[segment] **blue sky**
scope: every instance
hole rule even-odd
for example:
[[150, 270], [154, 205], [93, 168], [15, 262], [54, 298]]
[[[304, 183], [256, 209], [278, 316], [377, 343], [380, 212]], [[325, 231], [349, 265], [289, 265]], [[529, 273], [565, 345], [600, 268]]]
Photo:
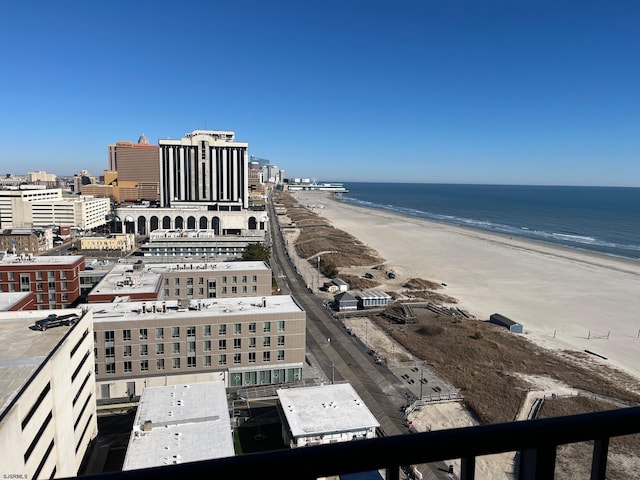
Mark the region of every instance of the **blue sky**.
[[0, 166], [0, 174], [44, 170], [66, 176], [85, 168], [97, 176], [107, 167], [107, 144], [122, 140], [134, 141], [144, 132], [153, 144], [160, 138], [178, 138], [197, 128], [234, 130], [238, 140], [249, 142], [249, 154], [270, 160], [292, 176], [349, 182], [359, 181], [640, 186], [640, 1], [487, 0], [483, 1], [430, 0], [378, 1], [373, 0], [227, 1], [58, 1], [4, 2], [0, 19]]

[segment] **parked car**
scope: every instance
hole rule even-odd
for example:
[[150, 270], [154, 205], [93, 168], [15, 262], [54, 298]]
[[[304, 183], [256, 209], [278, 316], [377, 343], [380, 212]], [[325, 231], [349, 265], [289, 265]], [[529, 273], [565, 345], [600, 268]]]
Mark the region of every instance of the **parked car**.
[[370, 279], [374, 278], [372, 277], [374, 276], [370, 273], [368, 272], [364, 274], [365, 278]]
[[69, 326], [75, 325], [80, 318], [77, 314], [72, 314], [62, 315], [52, 314], [47, 317], [43, 319], [36, 321], [34, 328], [41, 331], [44, 331], [49, 328], [56, 327], [64, 325]]
[[389, 272], [388, 274], [388, 278], [393, 279], [397, 278], [396, 277], [396, 276], [393, 272]]

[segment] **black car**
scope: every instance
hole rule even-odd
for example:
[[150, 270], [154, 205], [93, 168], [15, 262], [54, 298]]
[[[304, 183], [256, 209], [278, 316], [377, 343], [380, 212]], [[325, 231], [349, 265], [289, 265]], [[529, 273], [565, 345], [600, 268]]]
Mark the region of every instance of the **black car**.
[[69, 326], [75, 325], [80, 318], [77, 314], [72, 314], [62, 315], [52, 314], [47, 317], [43, 319], [36, 321], [35, 325], [35, 329], [42, 331], [46, 330], [48, 328], [56, 327], [64, 325]]

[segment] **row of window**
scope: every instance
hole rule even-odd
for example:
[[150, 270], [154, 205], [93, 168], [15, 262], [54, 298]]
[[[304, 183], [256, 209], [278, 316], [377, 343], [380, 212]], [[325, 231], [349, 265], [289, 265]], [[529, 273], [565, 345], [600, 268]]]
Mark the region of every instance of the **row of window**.
[[[172, 327], [155, 327], [155, 339], [165, 339], [165, 329], [167, 333], [171, 332], [171, 338], [180, 338], [181, 332], [181, 327], [176, 326]], [[233, 335], [239, 335], [243, 334], [243, 325], [245, 325], [248, 333], [257, 333], [258, 327], [258, 322], [251, 322], [247, 324], [239, 323], [233, 323]], [[138, 331], [138, 340], [146, 340], [149, 338], [149, 329], [141, 327]], [[261, 327], [263, 333], [271, 333], [273, 321], [263, 321]], [[124, 329], [122, 332], [122, 341], [126, 342], [132, 340], [132, 329]], [[202, 336], [207, 337], [212, 336], [212, 325], [202, 325]], [[105, 342], [111, 342], [115, 341], [115, 331], [112, 330], [104, 332], [105, 338]], [[218, 324], [217, 327], [218, 336], [223, 336], [227, 335], [227, 324]], [[196, 326], [186, 326], [186, 332], [187, 338], [196, 336]], [[285, 332], [285, 320], [280, 320], [276, 322], [278, 332]], [[97, 332], [95, 332], [96, 340], [97, 344]]]
[[[231, 295], [240, 293], [244, 294], [248, 294], [249, 292], [248, 286], [243, 285], [239, 292], [237, 286], [232, 286], [230, 290]], [[207, 293], [208, 298], [216, 298], [216, 290], [209, 288]], [[190, 297], [194, 296], [194, 287], [187, 287], [186, 292], [187, 297]], [[173, 293], [173, 297], [181, 297], [181, 288], [174, 288]], [[229, 288], [223, 285], [220, 289], [221, 296], [229, 293]], [[198, 287], [197, 293], [199, 297], [204, 297], [205, 293], [204, 287]], [[164, 288], [164, 297], [170, 297], [171, 288]], [[251, 290], [251, 294], [257, 294], [257, 285], [252, 285]]]
[[[4, 272], [0, 272], [0, 281], [4, 280], [9, 281], [16, 281], [16, 272], [12, 271], [6, 271], [6, 280], [5, 277]], [[56, 281], [55, 271], [50, 269], [47, 273], [47, 281]], [[26, 273], [20, 273], [19, 275], [21, 284], [25, 278], [28, 280], [30, 279], [30, 274]], [[43, 280], [43, 271], [35, 271], [35, 280]], [[67, 271], [63, 270], [59, 270], [59, 279], [67, 279]]]
[[[182, 362], [183, 358], [177, 357], [166, 360], [171, 363], [171, 369], [178, 369], [182, 368]], [[105, 364], [105, 374], [116, 374], [116, 362], [110, 362]], [[189, 368], [196, 368], [198, 361], [197, 357], [193, 356], [188, 356], [186, 366]], [[123, 373], [132, 373], [133, 361], [123, 361]], [[156, 371], [164, 371], [165, 369], [165, 358], [156, 359]], [[202, 357], [203, 367], [212, 367], [212, 355], [207, 355]], [[149, 360], [139, 360], [139, 366], [141, 372], [149, 371]], [[220, 354], [218, 357], [218, 366], [227, 366], [227, 354]], [[248, 352], [247, 357], [248, 363], [256, 363], [257, 359], [257, 352]], [[233, 355], [233, 365], [241, 364], [243, 360], [241, 352]], [[262, 354], [262, 361], [266, 363], [271, 361], [271, 351], [264, 351]], [[285, 361], [285, 350], [277, 350], [276, 355], [277, 361]], [[99, 367], [96, 363], [95, 368], [96, 375], [99, 374]]]
[[[174, 341], [171, 345], [171, 350], [172, 354], [181, 354], [181, 343]], [[141, 344], [138, 346], [140, 356], [145, 356], [149, 354], [149, 344]], [[155, 344], [155, 351], [156, 355], [165, 355], [165, 343]], [[115, 357], [115, 346], [107, 346], [105, 349], [105, 357], [110, 358]], [[212, 340], [206, 340], [202, 342], [202, 351], [207, 352], [212, 350]], [[196, 341], [187, 341], [187, 353], [196, 353]], [[218, 351], [223, 351], [227, 349], [227, 339], [218, 339]], [[132, 356], [132, 345], [123, 345], [123, 357]], [[257, 344], [257, 337], [248, 337], [247, 342], [248, 348], [256, 348]], [[262, 338], [262, 345], [265, 349], [271, 347], [271, 336], [266, 336]], [[235, 338], [233, 341], [233, 349], [242, 349], [242, 338]], [[277, 346], [285, 346], [285, 336], [281, 335], [277, 337]]]
[[[186, 286], [194, 286], [194, 277], [186, 277]], [[234, 284], [238, 284], [238, 276], [234, 275], [230, 277], [230, 283]], [[177, 286], [181, 285], [181, 277], [174, 277], [173, 285]], [[197, 277], [197, 285], [205, 285], [205, 277]], [[241, 283], [245, 284], [248, 283], [248, 275], [240, 275]], [[228, 276], [222, 276], [220, 280], [222, 284], [227, 284], [228, 280]], [[164, 278], [164, 286], [169, 286], [170, 282], [170, 278]], [[257, 275], [252, 275], [252, 283], [257, 283], [258, 279]], [[209, 283], [213, 283], [215, 286], [215, 279], [207, 279]]]

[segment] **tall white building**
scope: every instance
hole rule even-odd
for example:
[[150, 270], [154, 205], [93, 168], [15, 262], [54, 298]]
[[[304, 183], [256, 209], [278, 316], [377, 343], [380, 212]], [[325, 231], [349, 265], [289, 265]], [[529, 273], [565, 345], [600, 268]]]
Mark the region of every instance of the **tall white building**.
[[[0, 453], [0, 471], [5, 478], [23, 478], [34, 479], [76, 477], [91, 440], [97, 435], [92, 312], [78, 309], [54, 311], [0, 312], [0, 340], [3, 346], [0, 350]], [[34, 323], [53, 313], [60, 315], [76, 313], [80, 319], [72, 326], [62, 325], [42, 331], [33, 329]]]
[[219, 211], [239, 211], [248, 207], [248, 143], [235, 141], [235, 132], [229, 131], [205, 130], [195, 130], [179, 140], [159, 140], [160, 178], [160, 203], [162, 207], [205, 206], [208, 210]]
[[106, 198], [80, 197], [64, 198], [61, 189], [7, 189], [0, 191], [0, 227], [5, 228], [36, 228], [54, 225], [76, 227], [89, 230], [105, 224], [107, 215], [110, 211], [110, 200]]

